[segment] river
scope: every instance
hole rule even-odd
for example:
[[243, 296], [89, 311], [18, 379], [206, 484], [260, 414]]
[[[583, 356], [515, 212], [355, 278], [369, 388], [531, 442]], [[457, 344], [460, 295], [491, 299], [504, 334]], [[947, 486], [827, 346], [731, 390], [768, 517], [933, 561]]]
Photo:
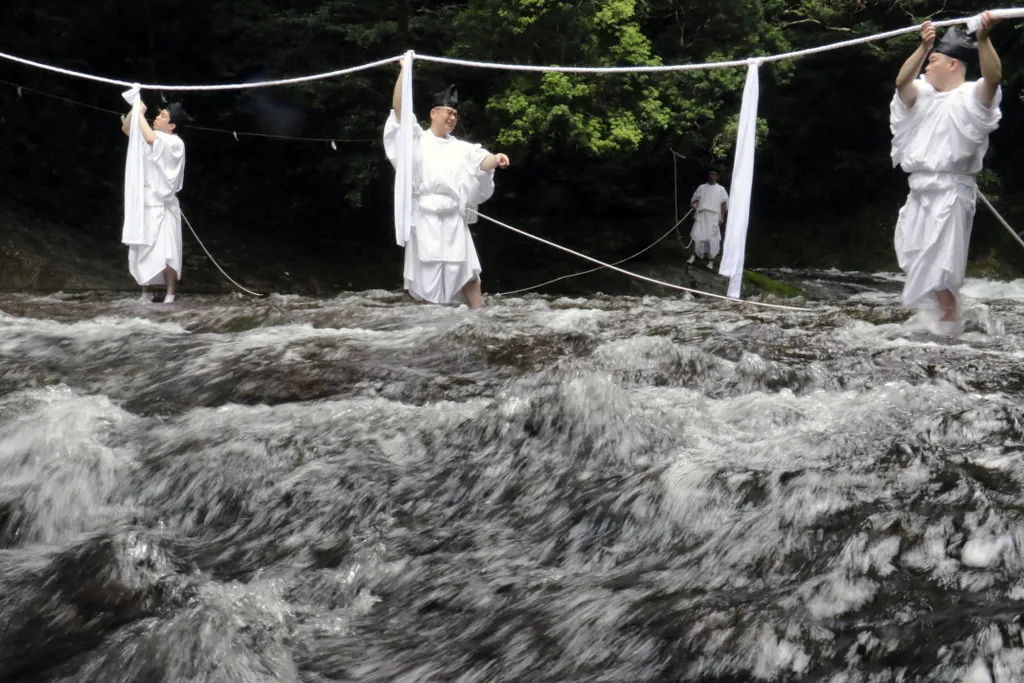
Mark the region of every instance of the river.
[[1024, 681], [1024, 369], [1024, 282], [968, 281], [967, 329], [958, 340], [930, 335], [899, 306], [899, 279], [881, 274], [788, 273], [811, 294], [802, 313], [675, 297], [497, 298], [482, 312], [415, 304], [398, 294], [376, 290], [333, 297], [184, 296], [174, 306], [142, 305], [129, 294], [0, 294], [0, 680], [34, 682], [197, 681], [230, 683], [624, 681]]

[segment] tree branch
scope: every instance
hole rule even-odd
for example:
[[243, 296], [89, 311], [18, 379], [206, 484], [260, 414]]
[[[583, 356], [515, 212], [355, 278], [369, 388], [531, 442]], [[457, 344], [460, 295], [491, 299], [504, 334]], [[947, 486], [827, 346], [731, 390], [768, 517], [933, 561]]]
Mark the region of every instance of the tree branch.
[[845, 27], [834, 27], [825, 25], [818, 20], [811, 18], [806, 18], [799, 20], [785, 23], [781, 25], [784, 28], [797, 25], [811, 23], [818, 25], [827, 30], [842, 32], [852, 32], [853, 29]]

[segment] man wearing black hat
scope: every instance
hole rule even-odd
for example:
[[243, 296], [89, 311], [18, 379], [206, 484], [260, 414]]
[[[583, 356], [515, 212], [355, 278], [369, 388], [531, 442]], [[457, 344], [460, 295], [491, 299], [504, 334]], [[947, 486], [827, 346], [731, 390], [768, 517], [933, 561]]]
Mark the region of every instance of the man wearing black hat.
[[[936, 31], [930, 21], [922, 25], [920, 46], [904, 64], [896, 80], [897, 91], [890, 105], [893, 163], [909, 174], [909, 196], [899, 215], [895, 233], [895, 248], [901, 269], [907, 274], [902, 298], [905, 305], [914, 308], [937, 305], [941, 316], [935, 329], [942, 334], [956, 335], [960, 329], [958, 305], [959, 291], [964, 281], [968, 248], [976, 204], [976, 174], [981, 171], [991, 132], [997, 128], [1001, 115], [1001, 63], [990, 41], [990, 32], [998, 20], [985, 11], [975, 39], [958, 27], [952, 27], [936, 45]], [[981, 80], [967, 81], [967, 67], [980, 64]], [[916, 77], [924, 66], [924, 76]]]
[[[510, 162], [505, 154], [491, 154], [480, 146], [457, 139], [451, 134], [458, 121], [458, 95], [453, 85], [433, 96], [429, 130], [413, 124], [412, 225], [405, 247], [404, 281], [406, 290], [415, 298], [439, 304], [466, 303], [473, 309], [483, 306], [480, 280], [481, 266], [467, 222], [476, 218], [469, 210], [490, 198], [494, 190], [493, 176], [495, 168], [507, 168]], [[393, 95], [393, 108], [384, 129], [385, 152], [390, 162], [397, 167], [400, 139], [401, 86], [404, 75], [400, 73]]]
[[[129, 271], [143, 288], [143, 301], [152, 301], [150, 285], [163, 285], [167, 288], [164, 303], [173, 303], [182, 267], [182, 249], [181, 216], [177, 194], [182, 189], [185, 161], [185, 144], [175, 132], [188, 118], [180, 103], [172, 103], [161, 109], [150, 126], [145, 117], [146, 105], [140, 102], [138, 124], [145, 146], [143, 150], [144, 210], [142, 215], [145, 225], [143, 231], [148, 236], [144, 242], [129, 244]], [[122, 131], [131, 138], [131, 117], [123, 117]]]

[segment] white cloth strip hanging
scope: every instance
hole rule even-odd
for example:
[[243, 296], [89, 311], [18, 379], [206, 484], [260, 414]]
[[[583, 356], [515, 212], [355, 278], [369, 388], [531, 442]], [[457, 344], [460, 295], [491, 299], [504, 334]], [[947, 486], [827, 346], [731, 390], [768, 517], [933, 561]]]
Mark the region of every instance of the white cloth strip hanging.
[[748, 227], [753, 185], [753, 178], [759, 94], [759, 73], [760, 59], [750, 61], [746, 78], [738, 127], [732, 179], [729, 192], [730, 200], [722, 258], [720, 264], [719, 273], [729, 278], [728, 296], [735, 298], [740, 297], [745, 255], [745, 246]]
[[414, 153], [413, 125], [417, 125], [413, 110], [413, 72], [414, 52], [409, 50], [403, 57], [401, 93], [401, 103], [398, 154], [396, 165], [396, 177], [394, 190], [396, 243], [404, 247], [409, 239], [412, 227], [412, 184]]
[[132, 108], [129, 114], [129, 143], [127, 148], [124, 183], [124, 220], [122, 230], [122, 243], [128, 245], [151, 245], [154, 236], [148, 233], [145, 218], [145, 182], [144, 159], [146, 144], [140, 127], [141, 109], [140, 89], [136, 85], [121, 95]]

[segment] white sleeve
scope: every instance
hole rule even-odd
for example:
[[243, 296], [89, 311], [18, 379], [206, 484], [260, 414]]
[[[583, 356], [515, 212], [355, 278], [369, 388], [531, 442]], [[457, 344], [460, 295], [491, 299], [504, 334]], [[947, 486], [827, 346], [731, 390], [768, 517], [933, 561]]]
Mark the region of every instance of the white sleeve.
[[890, 125], [893, 136], [898, 136], [913, 128], [917, 120], [917, 114], [922, 108], [922, 100], [928, 98], [934, 92], [932, 88], [922, 77], [912, 82], [917, 92], [915, 103], [912, 107], [908, 107], [900, 97], [898, 89], [894, 91], [893, 97], [890, 103]]
[[178, 136], [156, 131], [156, 139], [149, 147], [147, 158], [156, 165], [159, 171], [154, 182], [155, 186], [151, 188], [157, 196], [164, 200], [168, 200], [183, 188], [183, 174], [185, 162], [185, 144]]
[[[386, 157], [394, 167], [397, 164], [400, 123], [392, 108], [385, 124], [383, 139]], [[412, 127], [412, 132], [414, 143], [418, 141], [423, 132], [421, 125], [415, 124]]]
[[479, 144], [463, 143], [467, 146], [464, 165], [459, 174], [459, 185], [457, 189], [462, 203], [473, 206], [477, 206], [488, 200], [493, 194], [495, 188], [494, 183], [495, 170], [485, 171], [479, 167], [482, 162], [490, 153]]
[[912, 82], [917, 91], [917, 97], [914, 105], [910, 107], [903, 103], [896, 89], [890, 104], [890, 130], [892, 135], [891, 156], [893, 167], [898, 166], [901, 162], [920, 120], [920, 112], [927, 107], [927, 101], [935, 90], [925, 81], [923, 76]]
[[958, 93], [961, 104], [957, 109], [955, 119], [958, 129], [972, 142], [981, 143], [985, 137], [998, 128], [1001, 116], [1002, 87], [997, 88], [995, 98], [991, 107], [987, 107], [977, 98], [977, 87], [980, 81]]

